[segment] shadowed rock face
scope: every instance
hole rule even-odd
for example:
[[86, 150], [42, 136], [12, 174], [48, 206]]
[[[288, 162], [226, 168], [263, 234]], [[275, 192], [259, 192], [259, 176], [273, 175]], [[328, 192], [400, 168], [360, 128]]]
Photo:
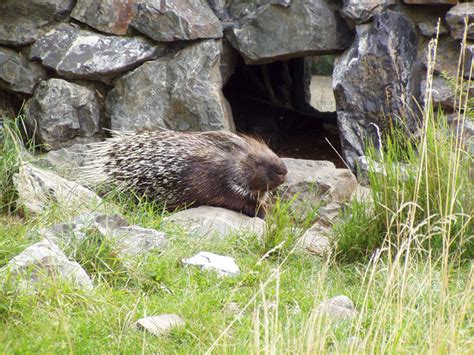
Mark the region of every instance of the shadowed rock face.
[[[351, 48], [342, 55], [336, 63], [333, 75], [333, 87], [335, 91], [339, 130], [340, 130], [343, 152], [351, 168], [355, 169], [355, 162], [357, 157], [364, 154], [364, 146], [366, 139], [377, 140], [376, 132], [368, 133], [371, 127], [371, 123], [375, 123], [382, 132], [390, 120], [408, 130], [415, 129], [416, 123], [412, 113], [415, 107], [411, 97], [419, 89], [419, 79], [412, 72], [417, 60], [417, 37], [413, 23], [406, 15], [391, 11], [387, 11], [380, 14], [375, 15], [372, 23], [359, 26], [356, 39]], [[402, 123], [400, 117], [406, 118]]]
[[32, 43], [40, 36], [59, 22], [66, 19], [74, 4], [74, 0], [30, 0], [26, 1], [20, 0], [2, 0], [0, 3], [0, 45], [15, 46], [24, 46]]
[[239, 25], [228, 33], [228, 37], [232, 44], [242, 55], [248, 64], [254, 64], [265, 63], [288, 58], [337, 52], [345, 49], [350, 45], [352, 38], [352, 33], [348, 26], [336, 11], [341, 6], [329, 0], [295, 0], [286, 4], [280, 4], [266, 3], [259, 7], [255, 5], [243, 6], [237, 10], [235, 6], [234, 13], [241, 17]]

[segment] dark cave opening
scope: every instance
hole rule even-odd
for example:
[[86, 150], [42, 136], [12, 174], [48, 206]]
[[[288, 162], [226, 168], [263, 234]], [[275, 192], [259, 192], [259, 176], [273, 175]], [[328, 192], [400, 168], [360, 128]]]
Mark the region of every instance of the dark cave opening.
[[311, 105], [311, 58], [297, 58], [260, 65], [246, 65], [243, 59], [239, 57], [233, 74], [222, 90], [230, 104], [235, 124], [238, 132], [257, 135], [263, 138], [278, 155], [291, 158], [332, 161], [339, 167], [345, 167], [340, 157], [341, 153], [339, 133], [337, 127], [335, 110], [327, 112], [319, 111]]

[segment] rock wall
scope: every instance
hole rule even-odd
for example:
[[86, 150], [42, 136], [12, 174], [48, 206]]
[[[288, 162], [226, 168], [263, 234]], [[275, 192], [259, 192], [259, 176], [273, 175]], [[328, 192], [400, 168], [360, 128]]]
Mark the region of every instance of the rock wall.
[[[363, 142], [374, 137], [373, 122], [381, 131], [392, 122], [403, 126], [410, 132], [417, 125], [416, 102], [421, 102], [424, 94], [425, 51], [428, 41], [436, 35], [436, 22], [440, 19], [440, 40], [436, 73], [434, 101], [445, 109], [453, 111], [454, 102], [451, 88], [442, 73], [457, 75], [457, 60], [465, 17], [472, 21], [474, 14], [474, 4], [448, 0], [429, 1], [389, 0], [206, 0], [30, 0], [28, 4], [15, 0], [5, 0], [0, 6], [0, 112], [18, 111], [20, 101], [25, 100], [24, 111], [30, 132], [48, 150], [104, 139], [104, 129], [139, 131], [164, 128], [176, 130], [235, 130], [231, 109], [221, 90], [232, 74], [238, 53], [247, 65], [265, 64], [313, 55], [338, 54], [333, 80], [337, 109], [338, 123], [344, 156], [353, 169], [359, 156], [364, 155]], [[303, 107], [311, 101], [302, 85], [298, 106]], [[474, 45], [468, 44], [466, 51], [470, 67]], [[469, 24], [468, 39], [474, 41], [474, 25]]]

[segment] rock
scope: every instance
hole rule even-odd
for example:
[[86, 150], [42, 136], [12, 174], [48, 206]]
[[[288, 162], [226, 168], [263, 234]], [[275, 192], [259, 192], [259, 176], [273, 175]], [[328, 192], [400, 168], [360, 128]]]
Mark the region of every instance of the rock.
[[97, 206], [101, 203], [101, 199], [93, 192], [74, 182], [69, 181], [58, 176], [51, 172], [35, 167], [28, 163], [23, 163], [20, 167], [19, 172], [14, 175], [14, 184], [18, 194], [18, 203], [31, 212], [35, 213], [39, 213], [43, 212], [50, 207], [51, 203], [55, 203], [63, 211], [84, 211]]
[[20, 288], [28, 288], [32, 286], [36, 283], [45, 279], [61, 280], [69, 282], [78, 287], [88, 290], [93, 289], [92, 281], [82, 267], [76, 261], [70, 261], [62, 251], [52, 242], [45, 239], [25, 249], [22, 253], [11, 259], [6, 268], [11, 276], [17, 277], [21, 277], [20, 284]]
[[126, 34], [135, 12], [134, 9], [136, 0], [78, 0], [71, 14], [71, 17], [90, 26], [95, 29], [102, 32], [118, 35], [122, 35]]
[[85, 87], [65, 81], [61, 79], [51, 79], [40, 83], [34, 95], [27, 103], [25, 108], [26, 120], [27, 125], [32, 132], [35, 132], [38, 143], [45, 145], [45, 149], [55, 149], [70, 145], [79, 142], [90, 142], [98, 139], [95, 135], [99, 135], [99, 122], [100, 118], [99, 114], [100, 110], [98, 102], [93, 91]]
[[[332, 0], [291, 0], [291, 6], [282, 6], [278, 4], [266, 3], [259, 7], [254, 8], [250, 5], [244, 2], [239, 14], [247, 14], [240, 18], [240, 27], [232, 29], [226, 34], [231, 43], [243, 56], [247, 64], [260, 64], [297, 57], [326, 54], [346, 49], [352, 41], [352, 33], [348, 26], [337, 12], [341, 6]], [[231, 12], [239, 11], [231, 8]]]
[[344, 5], [341, 14], [348, 20], [354, 23], [359, 24], [367, 22], [371, 20], [374, 14], [379, 12], [383, 10], [390, 5], [397, 3], [395, 0], [344, 0]]
[[443, 36], [450, 33], [447, 26], [443, 20], [445, 16], [446, 12], [446, 7], [432, 7], [427, 11], [426, 7], [418, 6], [402, 6], [396, 9], [410, 17], [410, 18], [418, 28], [420, 33], [425, 37], [432, 38], [436, 37], [437, 31], [438, 21], [440, 24], [440, 28], [439, 37]]
[[470, 40], [474, 40], [474, 3], [470, 2], [463, 2], [465, 3], [460, 3], [450, 9], [447, 13], [445, 18], [450, 28], [451, 32], [451, 36], [457, 39], [463, 39], [466, 24], [465, 19], [467, 16], [468, 25], [467, 38]]
[[0, 47], [0, 89], [4, 89], [12, 92], [28, 94], [32, 94], [35, 87], [40, 81], [46, 79], [46, 71], [38, 64], [29, 62], [26, 58], [12, 50]]
[[222, 27], [219, 21], [205, 0], [176, 0], [172, 1], [150, 0], [152, 1], [138, 2], [136, 12], [131, 24], [137, 31], [145, 34], [156, 41], [161, 41], [165, 42], [183, 40], [193, 40], [205, 38], [222, 38]]
[[165, 314], [163, 315], [155, 316], [151, 316], [139, 319], [135, 324], [136, 327], [142, 329], [146, 330], [152, 334], [156, 336], [161, 336], [165, 335], [171, 331], [171, 329], [184, 327], [185, 323], [183, 319], [179, 316], [174, 314]]
[[261, 219], [256, 217], [252, 218], [237, 212], [218, 207], [205, 206], [201, 206], [196, 208], [192, 208], [175, 213], [165, 218], [164, 222], [177, 224], [188, 230], [193, 235], [199, 237], [211, 237], [213, 236], [224, 237], [232, 233], [239, 233], [246, 232], [255, 234], [259, 236], [263, 235], [265, 228], [265, 222]]
[[[375, 123], [382, 132], [388, 126], [390, 121], [403, 127], [408, 130], [414, 130], [416, 126], [415, 116], [410, 114], [416, 112], [415, 101], [413, 97], [419, 89], [419, 77], [421, 73], [415, 72], [417, 56], [417, 35], [413, 24], [408, 17], [400, 13], [387, 10], [379, 14], [375, 14], [371, 24], [357, 26], [357, 37], [351, 48], [344, 53], [336, 62], [333, 74], [333, 88], [335, 92], [338, 121], [344, 157], [351, 169], [355, 170], [356, 160], [358, 156], [364, 155], [364, 145], [367, 139], [377, 140], [379, 138], [369, 133], [371, 123]], [[403, 123], [399, 117], [404, 117]]]
[[91, 80], [101, 80], [105, 81], [118, 74], [137, 66], [147, 60], [157, 58], [164, 50], [164, 45], [154, 44], [142, 37], [124, 37], [103, 35], [87, 30], [82, 30], [67, 24], [61, 24], [36, 41], [31, 50], [30, 59], [41, 61], [43, 65], [54, 70], [59, 74], [67, 78], [79, 78]]
[[86, 231], [95, 230], [103, 237], [113, 242], [113, 248], [119, 258], [127, 259], [146, 254], [154, 250], [161, 250], [165, 248], [168, 242], [165, 233], [151, 229], [129, 224], [122, 216], [116, 214], [108, 215], [100, 213], [84, 213], [71, 220], [71, 221], [59, 224], [47, 229], [43, 229], [39, 231], [40, 235], [61, 245], [68, 245], [72, 242], [86, 238]]
[[[318, 209], [317, 221], [321, 225], [328, 227], [332, 226], [339, 215], [342, 208], [341, 204], [337, 202], [331, 201], [326, 205]], [[355, 188], [354, 191], [351, 195], [351, 198], [355, 190]]]
[[[458, 59], [460, 54], [461, 48], [459, 41], [452, 38], [448, 36], [449, 37], [443, 37], [439, 39], [437, 48], [436, 53], [436, 60], [434, 64], [434, 72], [437, 74], [446, 74], [451, 77], [457, 77], [458, 65]], [[421, 59], [425, 67], [427, 67], [429, 59], [428, 54], [428, 49], [424, 49], [424, 53], [420, 53], [421, 55]], [[470, 74], [466, 71], [465, 75], [466, 77]]]
[[358, 314], [352, 301], [348, 297], [343, 295], [339, 295], [321, 303], [317, 308], [316, 311], [319, 316], [327, 317], [335, 321], [345, 321], [354, 319]]
[[221, 91], [222, 81], [219, 69], [219, 57], [220, 53], [219, 42], [212, 40], [206, 40], [188, 46], [180, 51], [175, 55], [148, 62], [118, 80], [107, 96], [106, 103], [106, 111], [111, 120], [111, 129], [119, 131], [135, 131], [152, 130], [164, 128], [175, 130], [188, 131], [235, 130], [229, 106]]
[[[441, 77], [433, 77], [431, 91], [431, 96], [434, 107], [436, 108], [440, 105], [446, 108], [453, 109], [455, 100], [454, 87], [445, 79]], [[422, 97], [424, 101], [425, 99], [427, 82], [425, 78], [421, 83], [421, 87]]]
[[452, 5], [457, 4], [459, 0], [403, 0], [404, 3], [416, 5]]
[[222, 40], [222, 44], [220, 56], [220, 71], [222, 79], [222, 86], [225, 86], [231, 77], [235, 70], [238, 58], [238, 53], [231, 45], [226, 39]]
[[53, 27], [60, 21], [66, 19], [74, 4], [75, 0], [30, 0], [26, 1], [10, 0], [2, 0], [0, 4], [0, 45], [15, 46], [24, 46], [32, 43], [46, 31]]
[[472, 156], [474, 156], [474, 122], [469, 119], [467, 115], [455, 113], [447, 116], [447, 120], [448, 124], [453, 130], [458, 138], [460, 139], [462, 147], [466, 152]]
[[80, 176], [80, 167], [84, 166], [86, 156], [90, 148], [90, 144], [74, 144], [73, 146], [57, 149], [36, 157], [36, 161], [40, 167], [53, 170], [61, 176], [74, 181]]
[[188, 265], [198, 266], [205, 270], [212, 270], [217, 272], [221, 276], [232, 276], [236, 275], [240, 273], [240, 269], [235, 262], [234, 258], [227, 256], [218, 255], [210, 252], [199, 252], [198, 254], [188, 259], [182, 259], [183, 264]]
[[316, 223], [304, 233], [302, 237], [297, 242], [299, 247], [311, 253], [316, 255], [323, 256], [330, 252], [330, 241], [329, 239], [332, 233], [331, 229], [320, 224], [321, 223]]
[[343, 202], [348, 201], [353, 191], [357, 187], [357, 182], [355, 177], [349, 169], [337, 169], [333, 163], [328, 161], [316, 161], [299, 159], [283, 158], [288, 168], [288, 174], [286, 182], [281, 185], [278, 189], [280, 196], [285, 199], [290, 200], [296, 195], [298, 195], [292, 204], [291, 209], [304, 216], [311, 211], [319, 204], [323, 201], [328, 201]]

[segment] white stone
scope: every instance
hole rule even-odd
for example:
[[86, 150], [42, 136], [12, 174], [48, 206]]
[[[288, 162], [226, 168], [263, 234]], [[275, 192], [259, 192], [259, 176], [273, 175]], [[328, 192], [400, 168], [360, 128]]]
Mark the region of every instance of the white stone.
[[160, 336], [165, 335], [170, 332], [171, 329], [183, 327], [185, 324], [184, 320], [180, 316], [173, 314], [166, 314], [162, 315], [156, 316], [151, 316], [139, 319], [134, 325], [139, 328], [144, 329], [156, 336]]
[[198, 266], [205, 270], [213, 270], [217, 272], [220, 276], [233, 276], [239, 274], [240, 270], [238, 266], [235, 262], [234, 258], [228, 256], [224, 256], [216, 254], [209, 252], [199, 252], [198, 254], [188, 259], [183, 259], [182, 261], [185, 265], [189, 265]]
[[329, 238], [331, 231], [329, 228], [322, 226], [318, 223], [317, 223], [308, 229], [298, 241], [300, 247], [304, 249], [313, 254], [321, 256], [328, 254], [330, 251], [330, 242]]
[[318, 306], [316, 311], [319, 316], [324, 316], [336, 321], [344, 321], [354, 319], [358, 315], [358, 311], [355, 308], [354, 304], [351, 299], [344, 295], [339, 295], [323, 302]]

